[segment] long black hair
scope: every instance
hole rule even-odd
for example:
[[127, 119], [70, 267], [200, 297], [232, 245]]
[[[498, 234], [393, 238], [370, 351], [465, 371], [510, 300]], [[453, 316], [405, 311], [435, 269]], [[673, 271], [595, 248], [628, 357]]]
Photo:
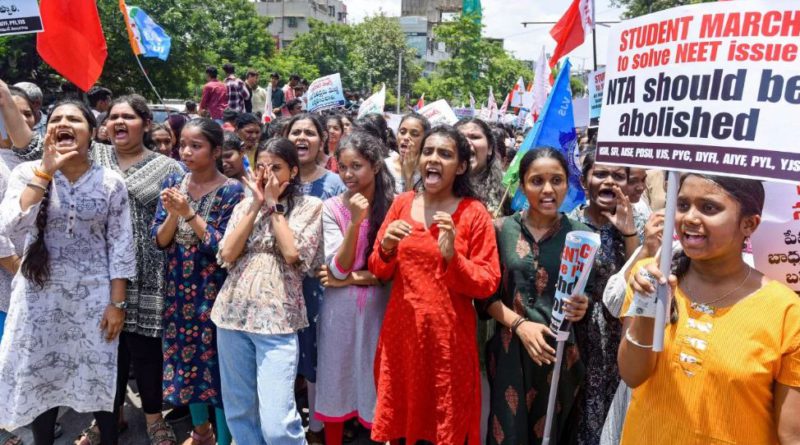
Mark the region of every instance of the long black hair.
[[[49, 182], [40, 204], [39, 211], [36, 218], [36, 238], [26, 249], [20, 269], [23, 276], [29, 281], [42, 288], [50, 277], [49, 253], [45, 240], [45, 230], [48, 218], [48, 208], [51, 190], [51, 184]], [[84, 102], [72, 99], [68, 99], [57, 102], [50, 113], [51, 118], [57, 108], [64, 106], [76, 106], [87, 122], [90, 133], [95, 130], [97, 123], [94, 115]]]
[[297, 151], [293, 143], [285, 137], [274, 137], [256, 151], [256, 160], [262, 151], [278, 157], [287, 163], [290, 171], [294, 168], [298, 168], [298, 173], [289, 181], [289, 185], [279, 197], [279, 200], [287, 200], [286, 218], [290, 214], [294, 206], [295, 197], [302, 194], [300, 190], [301, 184], [299, 171], [300, 165]]
[[349, 149], [355, 150], [360, 156], [368, 161], [376, 171], [374, 199], [370, 206], [367, 252], [366, 257], [370, 255], [379, 230], [394, 199], [394, 179], [385, 166], [383, 152], [383, 144], [379, 139], [361, 130], [356, 130], [342, 140], [336, 154], [337, 163], [342, 152]]
[[[440, 125], [433, 128], [424, 138], [421, 145], [418, 156], [421, 156], [426, 142], [429, 138], [436, 135], [445, 137], [453, 141], [456, 147], [457, 160], [459, 164], [466, 163], [466, 168], [463, 173], [456, 175], [453, 185], [453, 194], [457, 197], [467, 197], [476, 199], [480, 199], [474, 188], [471, 177], [471, 157], [472, 155], [470, 145], [466, 138], [454, 127], [450, 125]], [[424, 182], [422, 176], [415, 186], [415, 189], [424, 188]]]
[[372, 135], [380, 139], [384, 147], [383, 157], [388, 157], [390, 151], [397, 151], [397, 141], [394, 134], [388, 126], [387, 122], [383, 116], [379, 114], [374, 113], [363, 116], [354, 123], [355, 127]]

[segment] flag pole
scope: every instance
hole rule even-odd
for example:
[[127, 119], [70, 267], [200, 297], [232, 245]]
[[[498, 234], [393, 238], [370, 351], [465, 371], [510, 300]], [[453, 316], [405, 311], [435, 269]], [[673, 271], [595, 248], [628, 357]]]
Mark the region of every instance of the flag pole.
[[500, 214], [502, 211], [503, 205], [508, 197], [512, 184], [509, 184], [509, 186], [507, 186], [503, 195], [500, 202], [499, 201], [498, 207], [495, 211], [493, 215], [494, 219], [498, 218]]
[[595, 9], [596, 5], [595, 4], [595, 0], [591, 0], [592, 2], [592, 27], [593, 49], [593, 61], [594, 71], [597, 71], [598, 68], [597, 63], [597, 47], [596, 32]]
[[542, 445], [550, 445], [551, 439], [551, 432], [554, 418], [556, 402], [561, 371], [563, 360], [563, 355], [566, 341], [558, 341], [557, 346], [556, 359], [552, 373], [548, 401], [548, 405], [546, 413], [546, 418]]
[[163, 99], [161, 97], [154, 86], [146, 72], [146, 71], [141, 63], [139, 56], [134, 53], [134, 56], [140, 69], [148, 83], [151, 88], [155, 94], [161, 104], [164, 105]]

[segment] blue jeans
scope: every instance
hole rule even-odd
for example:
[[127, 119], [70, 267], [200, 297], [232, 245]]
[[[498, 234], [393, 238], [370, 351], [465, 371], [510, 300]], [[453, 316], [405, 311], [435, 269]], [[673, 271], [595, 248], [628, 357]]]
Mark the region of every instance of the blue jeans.
[[264, 335], [217, 328], [217, 339], [225, 416], [231, 433], [236, 443], [250, 445], [268, 444], [273, 445], [305, 445], [305, 437], [301, 419], [295, 403], [294, 386], [298, 363], [298, 339], [296, 334], [276, 335]]
[[0, 341], [1, 341], [3, 336], [4, 326], [7, 314], [4, 312], [0, 311]]

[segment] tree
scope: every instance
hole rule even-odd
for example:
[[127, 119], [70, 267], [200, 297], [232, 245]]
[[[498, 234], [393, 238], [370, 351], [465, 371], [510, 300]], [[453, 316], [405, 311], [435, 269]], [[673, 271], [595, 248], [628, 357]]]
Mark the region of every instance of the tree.
[[[258, 16], [253, 3], [247, 0], [216, 0], [212, 2], [198, 2], [194, 0], [130, 0], [131, 4], [140, 7], [158, 23], [172, 39], [170, 56], [166, 62], [157, 59], [141, 58], [143, 65], [162, 97], [187, 97], [200, 95], [198, 87], [204, 82], [204, 67], [210, 64], [233, 63], [241, 74], [248, 67], [268, 58], [274, 53], [274, 42], [267, 29], [270, 19]], [[111, 89], [117, 95], [134, 92], [155, 98], [136, 62], [127, 35], [123, 18], [115, 0], [98, 1], [98, 9], [108, 48], [108, 57], [99, 83]], [[0, 70], [4, 79], [11, 81], [32, 80], [44, 87], [59, 83], [51, 68], [41, 61], [36, 52], [34, 34], [0, 39]]]
[[416, 51], [407, 45], [404, 33], [397, 20], [380, 14], [369, 17], [354, 27], [353, 45], [351, 53], [352, 69], [348, 84], [353, 88], [362, 91], [378, 90], [380, 82], [386, 83], [388, 90], [392, 90], [397, 82], [399, 55], [403, 56], [403, 68], [401, 82], [402, 91], [408, 91], [413, 83], [420, 77], [422, 69], [416, 61]]
[[710, 2], [717, 0], [611, 0], [612, 6], [622, 7], [627, 10], [623, 15], [624, 18], [631, 18], [674, 7], [683, 5]]
[[520, 76], [531, 78], [531, 67], [506, 52], [499, 43], [481, 37], [482, 25], [476, 22], [471, 15], [464, 15], [454, 20], [438, 25], [434, 30], [436, 39], [444, 44], [450, 54], [450, 58], [440, 63], [434, 73], [427, 79], [421, 79], [413, 86], [416, 97], [424, 93], [429, 98], [445, 98], [452, 102], [467, 102], [469, 94], [473, 93], [478, 100], [482, 97], [487, 97], [491, 86], [501, 97], [497, 97], [498, 102], [504, 99], [504, 90], [512, 87]]
[[396, 84], [399, 54], [403, 54], [404, 61], [403, 78], [404, 89], [408, 88], [420, 75], [421, 69], [415, 62], [415, 52], [407, 45], [404, 33], [395, 19], [379, 14], [368, 18], [353, 27], [338, 23], [327, 24], [316, 20], [310, 20], [310, 31], [297, 37], [287, 48], [283, 50], [278, 58], [291, 58], [316, 67], [320, 75], [340, 73], [344, 87], [367, 93], [381, 83], [386, 83], [389, 88]]
[[348, 85], [352, 66], [351, 59], [351, 54], [354, 43], [354, 28], [345, 24], [337, 23], [327, 24], [310, 18], [309, 22], [310, 32], [298, 36], [282, 53], [286, 56], [293, 57], [304, 62], [315, 66], [321, 75], [340, 73], [344, 85]]

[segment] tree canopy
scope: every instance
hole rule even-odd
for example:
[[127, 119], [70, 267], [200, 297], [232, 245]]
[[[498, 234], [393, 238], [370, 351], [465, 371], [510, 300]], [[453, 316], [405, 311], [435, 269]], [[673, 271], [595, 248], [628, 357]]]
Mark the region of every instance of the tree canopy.
[[[204, 80], [205, 65], [232, 62], [240, 73], [250, 66], [259, 66], [275, 53], [275, 44], [267, 29], [270, 19], [258, 16], [253, 3], [247, 0], [218, 0], [200, 3], [195, 0], [131, 0], [130, 4], [142, 8], [172, 39], [170, 56], [167, 61], [149, 58], [141, 58], [143, 65], [162, 97], [185, 97], [196, 96]], [[98, 83], [109, 88], [118, 95], [133, 91], [154, 98], [134, 58], [125, 28], [124, 19], [115, 0], [101, 0], [97, 5], [108, 48], [108, 54], [103, 73]], [[54, 71], [39, 58], [35, 48], [35, 34], [0, 38], [0, 69], [4, 79], [13, 82], [25, 80], [33, 81], [47, 89], [59, 83]]]
[[[532, 73], [532, 67], [515, 58], [502, 47], [500, 43], [481, 37], [482, 25], [476, 22], [471, 15], [463, 15], [452, 21], [440, 24], [434, 30], [436, 39], [445, 45], [451, 57], [439, 63], [435, 72], [428, 78], [420, 79], [414, 86], [414, 93], [420, 95], [424, 93], [427, 97], [448, 99], [452, 103], [467, 102], [470, 92], [477, 98], [487, 96], [490, 88], [510, 88], [521, 75], [530, 81]], [[497, 101], [502, 101], [505, 97], [499, 97]]]

